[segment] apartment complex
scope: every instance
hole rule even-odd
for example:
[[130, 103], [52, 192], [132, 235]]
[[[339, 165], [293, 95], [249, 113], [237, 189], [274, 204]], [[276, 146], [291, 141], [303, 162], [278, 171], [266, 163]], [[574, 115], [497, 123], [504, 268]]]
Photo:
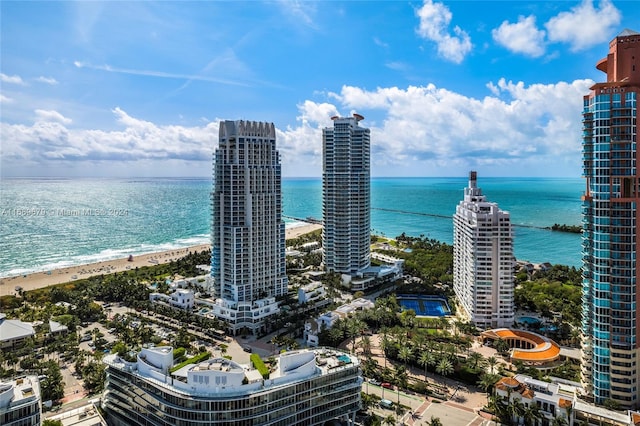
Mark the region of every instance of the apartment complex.
[[638, 290], [639, 267], [637, 261], [638, 235], [640, 176], [638, 172], [637, 127], [638, 114], [637, 103], [640, 86], [640, 34], [626, 29], [610, 42], [608, 56], [597, 63], [596, 68], [607, 75], [606, 82], [595, 83], [584, 98], [583, 111], [583, 175], [586, 180], [586, 190], [582, 198], [583, 236], [582, 250], [583, 268], [582, 357], [582, 379], [588, 395], [593, 395], [596, 403], [601, 404], [610, 399], [616, 401], [624, 408], [639, 408], [638, 388], [640, 377], [640, 357], [638, 327], [640, 320], [640, 294]]
[[264, 375], [257, 370], [224, 358], [214, 358], [173, 370], [173, 349], [169, 347], [145, 348], [138, 354], [135, 362], [127, 362], [114, 354], [105, 356], [104, 361], [107, 366], [107, 377], [103, 402], [109, 424], [117, 426], [149, 425], [167, 426], [180, 425], [268, 426], [321, 425], [335, 418], [353, 425], [356, 411], [361, 407], [360, 394], [362, 383], [358, 358], [333, 349], [300, 350], [280, 354]]
[[42, 422], [40, 388], [37, 376], [28, 376], [5, 382], [0, 381], [0, 425], [7, 426], [40, 426]]
[[216, 301], [213, 314], [229, 323], [229, 332], [235, 334], [242, 330], [255, 333], [265, 328], [265, 319], [279, 311], [275, 298], [287, 292], [287, 278], [285, 268], [285, 229], [282, 217], [280, 156], [276, 148], [276, 133], [273, 123], [246, 121], [223, 121], [219, 127], [219, 145], [213, 156], [212, 226], [211, 287]]
[[477, 184], [477, 173], [473, 170], [470, 174], [468, 187], [464, 189], [464, 198], [457, 207], [454, 216], [453, 248], [454, 256], [453, 280], [454, 288], [459, 304], [467, 317], [479, 328], [510, 327], [514, 321], [514, 270], [513, 237], [509, 213], [500, 209], [496, 203], [488, 202]]
[[370, 266], [370, 206], [370, 130], [358, 124], [364, 117], [355, 113], [352, 117], [332, 117], [333, 127], [323, 128], [323, 173], [322, 177], [323, 211], [323, 261], [327, 271], [355, 276]]

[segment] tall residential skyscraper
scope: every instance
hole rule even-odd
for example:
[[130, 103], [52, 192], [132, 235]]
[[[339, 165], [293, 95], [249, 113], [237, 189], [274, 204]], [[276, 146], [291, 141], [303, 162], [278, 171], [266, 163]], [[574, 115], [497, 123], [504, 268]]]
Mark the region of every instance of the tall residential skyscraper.
[[640, 90], [640, 34], [626, 29], [610, 42], [608, 56], [597, 63], [596, 68], [607, 74], [607, 81], [593, 85], [588, 95], [584, 96], [583, 117], [583, 174], [586, 179], [586, 191], [582, 198], [583, 226], [582, 257], [583, 261], [582, 360], [582, 379], [588, 395], [593, 395], [596, 403], [601, 404], [609, 399], [615, 400], [624, 408], [640, 408], [638, 388], [640, 380], [640, 344], [638, 333], [640, 325], [640, 293], [638, 289], [639, 266], [637, 260], [639, 244], [638, 229], [640, 194], [640, 176], [638, 172], [637, 127], [638, 114], [637, 101]]
[[275, 126], [271, 123], [244, 121], [223, 121], [219, 127], [219, 146], [215, 151], [213, 160], [214, 178], [212, 197], [212, 244], [211, 271], [214, 295], [217, 299], [214, 313], [229, 323], [232, 333], [245, 329], [255, 332], [264, 327], [264, 319], [279, 311], [274, 298], [287, 292], [287, 278], [285, 268], [285, 230], [281, 212], [281, 167], [279, 154], [276, 148]]
[[370, 266], [370, 130], [359, 126], [359, 122], [365, 118], [357, 113], [351, 117], [332, 117], [333, 127], [323, 128], [323, 259], [325, 267], [328, 271], [354, 275]]
[[469, 179], [469, 186], [464, 189], [464, 198], [457, 207], [454, 216], [453, 257], [454, 265], [453, 276], [454, 290], [460, 304], [468, 318], [479, 328], [509, 327], [514, 323], [514, 264], [512, 231], [509, 213], [499, 209], [496, 203], [488, 202], [477, 184], [477, 172], [471, 171]]

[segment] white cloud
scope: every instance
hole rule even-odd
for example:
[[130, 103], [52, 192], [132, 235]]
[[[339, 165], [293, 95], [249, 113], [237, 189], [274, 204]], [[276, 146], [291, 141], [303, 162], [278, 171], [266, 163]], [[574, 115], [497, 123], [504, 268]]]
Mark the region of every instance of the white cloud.
[[452, 14], [448, 8], [442, 3], [433, 2], [432, 0], [425, 0], [423, 6], [415, 12], [420, 19], [419, 27], [416, 32], [422, 37], [436, 43], [438, 53], [444, 58], [455, 63], [461, 63], [473, 47], [469, 35], [459, 27], [455, 26], [453, 30], [455, 35], [451, 35], [448, 28], [452, 18]]
[[[577, 175], [580, 167], [581, 131], [580, 116], [582, 97], [594, 82], [589, 80], [527, 85], [502, 79], [486, 84], [492, 94], [481, 99], [469, 97], [434, 85], [378, 88], [371, 90], [345, 85], [339, 93], [328, 93], [333, 103], [307, 100], [298, 105], [297, 124], [277, 129], [277, 144], [281, 154], [284, 176], [320, 176], [322, 161], [322, 128], [332, 125], [331, 117], [355, 110], [370, 118], [361, 123], [372, 130], [372, 175], [387, 176], [463, 175], [472, 168], [481, 168], [487, 175]], [[54, 111], [37, 110], [38, 119], [32, 126], [0, 123], [0, 139], [11, 142], [3, 146], [3, 167], [20, 170], [17, 165], [29, 163], [40, 168], [84, 165], [91, 171], [90, 165], [99, 163], [104, 170], [147, 162], [163, 173], [172, 173], [165, 165], [180, 163], [187, 170], [207, 172], [218, 133], [218, 119], [195, 126], [161, 125], [132, 116], [117, 106], [113, 111], [118, 130], [84, 130], [69, 127], [71, 120]]]
[[56, 111], [52, 110], [48, 110], [36, 109], [35, 111], [37, 120], [36, 121], [57, 122], [64, 124], [71, 124], [72, 120], [63, 116], [63, 115]]
[[570, 43], [572, 51], [581, 51], [594, 45], [608, 42], [612, 35], [611, 33], [621, 20], [621, 12], [608, 0], [602, 0], [599, 4], [599, 9], [594, 8], [592, 0], [584, 0], [581, 4], [571, 9], [571, 12], [563, 12], [552, 18], [544, 25], [546, 26], [549, 40], [553, 42], [561, 42]]
[[0, 73], [0, 82], [7, 83], [11, 84], [26, 85], [26, 84], [19, 75], [10, 76], [3, 73]]
[[538, 57], [544, 54], [545, 50], [544, 42], [545, 32], [536, 27], [536, 17], [532, 15], [527, 17], [520, 16], [517, 23], [510, 23], [506, 20], [497, 28], [492, 30], [493, 39], [499, 44], [511, 51], [516, 53], [520, 53], [534, 57]]
[[[541, 165], [555, 163], [561, 157], [572, 154], [576, 156], [576, 168], [579, 164], [578, 155], [580, 148], [580, 122], [579, 117], [583, 96], [588, 90], [593, 81], [579, 80], [572, 83], [536, 84], [527, 87], [522, 83], [512, 83], [501, 79], [497, 84], [489, 83], [495, 96], [476, 99], [430, 85], [421, 87], [411, 86], [405, 89], [394, 87], [370, 91], [345, 85], [340, 94], [332, 94], [342, 105], [362, 111], [369, 109], [382, 109], [385, 115], [382, 126], [372, 128], [372, 146], [376, 146], [376, 156], [372, 155], [372, 162], [401, 165], [409, 160], [423, 162], [425, 172], [442, 168], [471, 167], [481, 164], [488, 164], [517, 167], [523, 161], [538, 161]], [[502, 97], [511, 98], [507, 102]]]
[[5, 103], [9, 103], [13, 102], [13, 99], [6, 96], [2, 94], [0, 94], [0, 102]]
[[384, 48], [388, 48], [389, 47], [388, 43], [384, 42], [380, 39], [378, 37], [374, 37], [373, 39], [374, 43], [380, 47]]
[[57, 85], [58, 83], [58, 81], [54, 78], [41, 76], [37, 78], [36, 81], [51, 85]]

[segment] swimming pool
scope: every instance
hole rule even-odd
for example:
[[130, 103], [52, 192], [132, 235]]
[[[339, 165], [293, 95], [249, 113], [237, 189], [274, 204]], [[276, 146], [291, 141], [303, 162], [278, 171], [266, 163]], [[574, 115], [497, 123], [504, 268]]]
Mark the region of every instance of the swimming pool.
[[537, 324], [541, 324], [541, 321], [538, 319], [534, 317], [523, 316], [518, 319], [518, 322], [523, 323], [528, 325]]
[[397, 295], [397, 301], [403, 310], [413, 309], [417, 316], [430, 316], [441, 317], [451, 315], [451, 310], [445, 298], [438, 296], [403, 295]]
[[346, 364], [351, 363], [351, 358], [349, 356], [345, 355], [341, 355], [337, 357], [338, 360], [345, 363]]

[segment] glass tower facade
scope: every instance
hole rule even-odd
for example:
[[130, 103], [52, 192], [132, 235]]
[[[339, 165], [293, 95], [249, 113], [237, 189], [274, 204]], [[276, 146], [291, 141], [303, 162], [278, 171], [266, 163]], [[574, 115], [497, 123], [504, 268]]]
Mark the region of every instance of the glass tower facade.
[[640, 199], [640, 178], [637, 167], [637, 98], [640, 91], [640, 34], [626, 30], [611, 42], [608, 56], [597, 63], [597, 68], [607, 74], [607, 81], [595, 84], [584, 98], [583, 115], [583, 174], [586, 180], [586, 190], [582, 198], [583, 226], [582, 258], [583, 262], [582, 365], [582, 376], [587, 395], [592, 395], [595, 403], [600, 404], [613, 399], [623, 408], [638, 408], [639, 352], [637, 327], [639, 318], [638, 267], [636, 256], [638, 247], [638, 203]]
[[334, 126], [323, 129], [323, 262], [328, 271], [354, 275], [370, 266], [370, 243], [371, 239], [370, 216], [370, 130], [359, 126], [359, 123], [364, 117], [355, 113], [353, 117], [332, 117]]

